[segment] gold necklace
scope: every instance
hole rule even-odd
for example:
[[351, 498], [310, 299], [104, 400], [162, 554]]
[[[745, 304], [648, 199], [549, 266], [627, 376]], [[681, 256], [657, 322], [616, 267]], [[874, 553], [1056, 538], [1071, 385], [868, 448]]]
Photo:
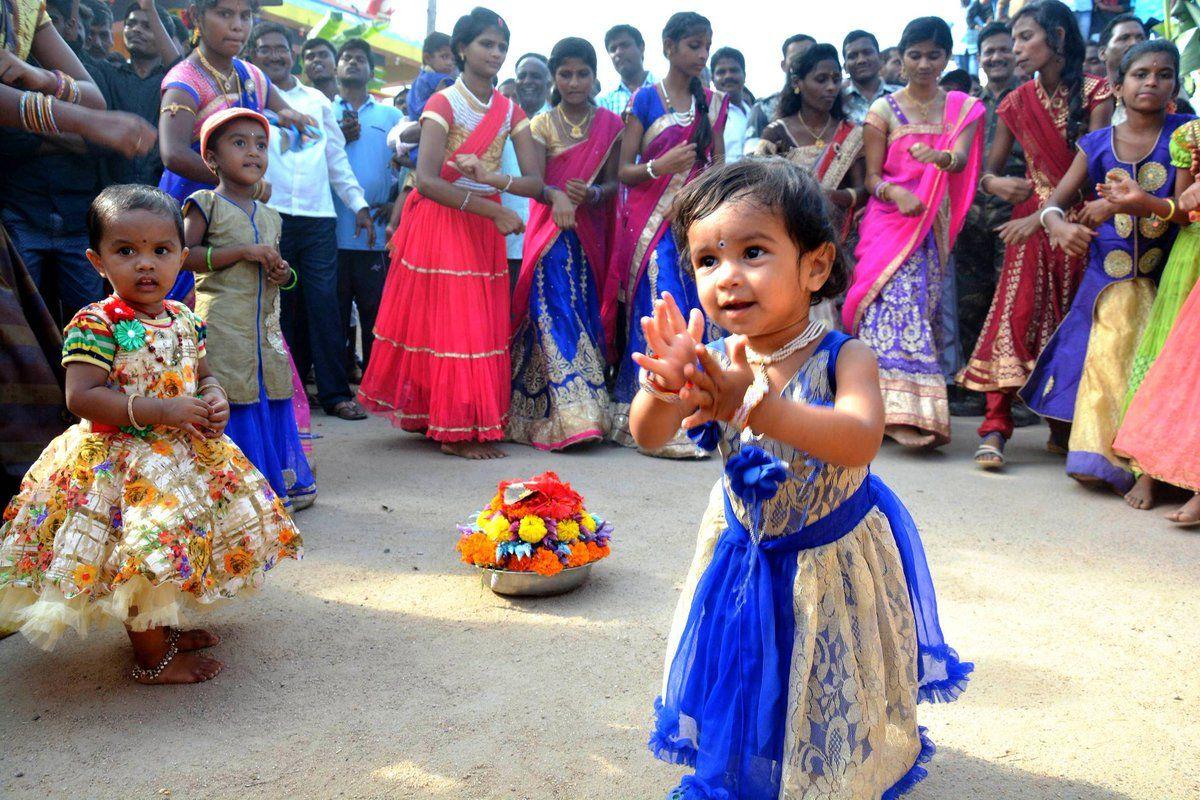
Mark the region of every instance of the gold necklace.
[[594, 109], [590, 109], [585, 115], [583, 119], [576, 123], [569, 119], [563, 110], [561, 104], [557, 108], [561, 120], [569, 129], [569, 136], [574, 139], [582, 139], [584, 136], [584, 128], [590, 121], [594, 113]]
[[929, 122], [929, 110], [933, 104], [938, 98], [938, 94], [935, 89], [935, 94], [931, 99], [924, 103], [917, 101], [911, 94], [907, 86], [904, 90], [905, 98], [910, 101], [920, 112], [921, 122]]
[[806, 132], [813, 138], [815, 146], [822, 148], [825, 146], [824, 136], [830, 125], [833, 120], [832, 116], [829, 117], [819, 133], [814, 133], [804, 120], [802, 112], [797, 112], [797, 119]]
[[219, 89], [227, 94], [234, 93], [237, 81], [237, 74], [236, 69], [231, 69], [228, 75], [222, 73], [218, 70], [205, 58], [202, 47], [197, 47], [196, 52], [201, 65], [213, 78], [217, 84]]

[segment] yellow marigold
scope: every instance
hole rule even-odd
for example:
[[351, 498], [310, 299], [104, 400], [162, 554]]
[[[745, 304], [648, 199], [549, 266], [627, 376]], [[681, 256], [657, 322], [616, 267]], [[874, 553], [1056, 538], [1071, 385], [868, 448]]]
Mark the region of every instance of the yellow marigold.
[[496, 542], [508, 539], [510, 534], [510, 522], [502, 515], [498, 514], [488, 520], [483, 527], [484, 532], [490, 541]]
[[519, 537], [524, 541], [531, 544], [535, 544], [539, 542], [546, 536], [547, 532], [546, 526], [544, 520], [540, 517], [530, 515], [522, 518], [518, 532]]
[[226, 571], [231, 575], [240, 577], [249, 574], [253, 565], [253, 554], [245, 548], [239, 547], [235, 547], [225, 554], [224, 563]]
[[567, 542], [575, 541], [580, 536], [580, 525], [573, 520], [564, 520], [557, 523], [557, 536], [560, 541]]
[[594, 533], [597, 527], [597, 524], [595, 519], [590, 513], [584, 512], [581, 519], [580, 526], [589, 533]]
[[87, 589], [91, 587], [95, 580], [96, 576], [96, 572], [95, 568], [89, 565], [80, 565], [74, 571], [72, 576], [75, 584], [81, 589]]

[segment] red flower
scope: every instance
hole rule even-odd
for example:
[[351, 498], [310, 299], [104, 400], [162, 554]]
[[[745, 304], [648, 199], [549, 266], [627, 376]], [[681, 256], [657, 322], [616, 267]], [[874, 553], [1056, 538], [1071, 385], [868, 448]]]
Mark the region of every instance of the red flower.
[[501, 510], [508, 519], [517, 519], [531, 515], [557, 520], [567, 519], [576, 516], [583, 508], [583, 498], [553, 472], [546, 472], [534, 478], [523, 481], [509, 481], [501, 482], [498, 488], [498, 494], [502, 499], [507, 487], [519, 482], [529, 494], [516, 502], [502, 505]]
[[135, 319], [135, 313], [133, 308], [118, 296], [114, 295], [102, 304], [102, 308], [111, 321], [116, 322]]

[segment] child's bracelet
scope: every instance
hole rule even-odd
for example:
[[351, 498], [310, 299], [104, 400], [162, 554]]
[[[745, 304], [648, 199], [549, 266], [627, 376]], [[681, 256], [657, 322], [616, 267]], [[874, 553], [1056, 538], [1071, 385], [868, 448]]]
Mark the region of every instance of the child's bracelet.
[[678, 405], [683, 403], [678, 391], [672, 392], [659, 387], [644, 368], [641, 368], [639, 372], [639, 383], [641, 388], [649, 395], [659, 400], [669, 404]]
[[298, 282], [298, 274], [295, 268], [289, 265], [289, 270], [292, 277], [292, 281], [288, 285], [281, 287], [282, 292], [294, 289]]
[[201, 395], [210, 390], [214, 390], [222, 395], [226, 402], [229, 402], [229, 398], [226, 391], [214, 377], [211, 382], [200, 384]]
[[743, 397], [742, 403], [731, 419], [731, 425], [740, 431], [745, 429], [750, 415], [764, 400], [770, 388], [765, 371], [756, 371], [755, 379], [747, 389]]
[[213, 247], [209, 246], [206, 251], [206, 268], [209, 273], [213, 272], [214, 268], [213, 269], [212, 259]]
[[130, 394], [127, 399], [127, 414], [131, 427], [140, 430], [144, 429], [146, 427], [139, 424], [136, 419], [134, 412], [134, 401], [140, 397], [140, 395], [134, 395]]

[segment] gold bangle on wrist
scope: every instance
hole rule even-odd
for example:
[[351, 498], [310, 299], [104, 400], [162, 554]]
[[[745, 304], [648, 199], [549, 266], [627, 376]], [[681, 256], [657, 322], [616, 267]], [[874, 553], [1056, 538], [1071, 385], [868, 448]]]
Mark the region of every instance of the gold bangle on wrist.
[[1152, 214], [1153, 218], [1162, 222], [1168, 222], [1172, 220], [1177, 211], [1177, 206], [1173, 198], [1159, 198], [1164, 200], [1168, 203], [1169, 209], [1167, 215]]
[[134, 412], [134, 402], [141, 395], [134, 395], [130, 394], [127, 399], [127, 416], [131, 427], [138, 430], [142, 430], [146, 427], [139, 424], [136, 419]]

